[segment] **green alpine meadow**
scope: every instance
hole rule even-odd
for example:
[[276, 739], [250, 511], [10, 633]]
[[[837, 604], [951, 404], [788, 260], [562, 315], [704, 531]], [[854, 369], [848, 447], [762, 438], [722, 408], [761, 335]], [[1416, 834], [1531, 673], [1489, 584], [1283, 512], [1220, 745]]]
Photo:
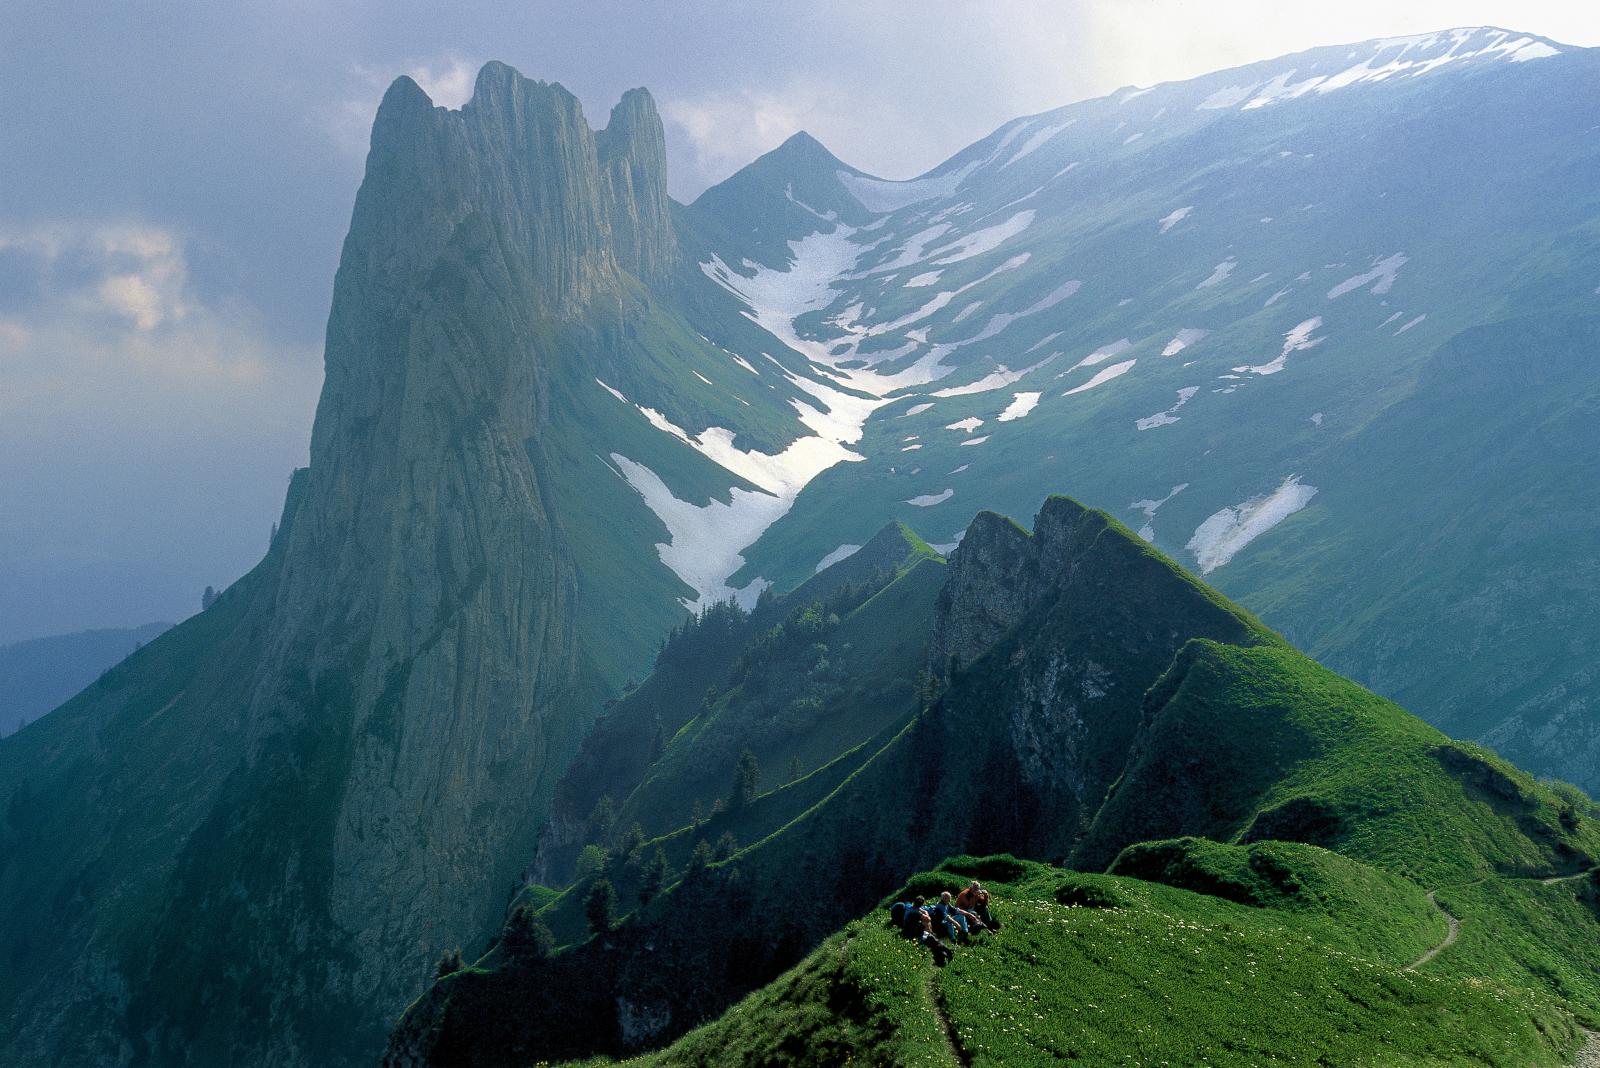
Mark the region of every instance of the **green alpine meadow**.
[[[0, 748], [0, 1064], [60, 1068], [531, 1068], [536, 1065], [747, 1066], [1600, 1066], [1600, 353], [1600, 49], [1495, 26], [1450, 28], [1319, 47], [1103, 94], [1006, 121], [916, 177], [890, 181], [842, 160], [795, 116], [835, 122], [845, 90], [767, 94], [756, 41], [876, 26], [882, 48], [912, 32], [881, 11], [742, 11], [749, 82], [697, 95], [673, 74], [741, 52], [710, 10], [560, 13], [618, 36], [528, 75], [488, 54], [549, 56], [565, 38], [546, 3], [540, 53], [462, 13], [447, 65], [384, 66], [369, 107], [308, 104], [293, 143], [361, 120], [360, 177], [331, 282], [314, 423], [258, 562], [175, 625], [90, 627], [6, 645]], [[191, 263], [140, 229], [96, 245], [114, 272], [60, 307], [113, 309], [151, 339], [247, 272], [195, 236]], [[18, 238], [0, 209], [0, 367], [27, 406], [51, 395], [22, 373], [27, 256], [52, 256], [50, 285], [78, 285], [94, 260], [47, 226]], [[662, 89], [627, 88], [598, 126], [583, 107], [639, 37]], [[682, 196], [679, 137], [727, 166]], [[39, 524], [0, 495], [0, 549]], [[889, 132], [899, 113], [851, 96], [850, 121]], [[832, 69], [797, 46], [789, 64], [821, 85]], [[1067, 4], [1101, 33], [1117, 4]], [[170, 98], [173, 110], [212, 108], [200, 82]], [[181, 47], [152, 21], [129, 47]], [[967, 67], [930, 59], [918, 77], [959, 79]], [[957, 41], [968, 13], [918, 29]], [[913, 83], [893, 75], [908, 116], [921, 107]], [[417, 41], [399, 16], [373, 40]]]

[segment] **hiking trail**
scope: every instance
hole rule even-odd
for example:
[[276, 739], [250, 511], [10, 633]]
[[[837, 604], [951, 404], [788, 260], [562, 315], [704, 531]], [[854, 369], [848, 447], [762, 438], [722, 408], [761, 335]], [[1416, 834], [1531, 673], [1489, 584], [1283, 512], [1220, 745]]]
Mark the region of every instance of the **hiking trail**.
[[1586, 1045], [1578, 1052], [1577, 1057], [1573, 1063], [1573, 1068], [1600, 1068], [1600, 1032], [1584, 1030], [1587, 1037]]
[[940, 1032], [951, 1061], [962, 1068], [968, 1068], [972, 1062], [970, 1057], [962, 1046], [954, 1026], [947, 1013], [942, 992], [938, 986], [937, 969], [929, 969], [925, 976], [925, 989], [927, 997], [939, 1026]]
[[1429, 891], [1426, 896], [1427, 901], [1446, 919], [1448, 927], [1447, 934], [1443, 941], [1430, 949], [1417, 960], [1406, 967], [1405, 971], [1413, 971], [1430, 962], [1441, 952], [1455, 942], [1460, 932], [1460, 921], [1437, 903], [1434, 891]]

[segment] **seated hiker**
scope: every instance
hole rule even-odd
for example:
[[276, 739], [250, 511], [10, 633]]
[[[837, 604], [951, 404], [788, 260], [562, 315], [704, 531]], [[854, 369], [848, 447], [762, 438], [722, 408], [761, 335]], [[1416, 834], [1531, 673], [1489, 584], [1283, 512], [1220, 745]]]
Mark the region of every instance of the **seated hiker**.
[[1000, 925], [993, 917], [989, 909], [990, 895], [978, 880], [973, 880], [968, 887], [962, 890], [955, 898], [956, 905], [981, 920], [984, 926], [992, 931], [999, 931]]
[[925, 898], [918, 896], [909, 909], [904, 910], [901, 928], [904, 935], [929, 949], [935, 958], [936, 963], [943, 964], [953, 956], [954, 950], [935, 935], [932, 914], [927, 906]]
[[941, 928], [952, 941], [968, 940], [972, 932], [985, 926], [983, 922], [975, 913], [959, 907], [954, 901], [951, 893], [946, 891], [941, 894], [939, 902], [930, 908], [936, 931]]

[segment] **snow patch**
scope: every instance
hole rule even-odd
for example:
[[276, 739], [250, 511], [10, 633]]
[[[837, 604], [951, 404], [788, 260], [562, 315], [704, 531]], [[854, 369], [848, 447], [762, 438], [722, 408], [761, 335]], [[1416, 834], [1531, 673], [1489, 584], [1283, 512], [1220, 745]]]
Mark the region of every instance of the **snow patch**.
[[1236, 260], [1230, 257], [1214, 267], [1212, 274], [1196, 285], [1196, 289], [1209, 288], [1219, 284], [1229, 276], [1237, 265]]
[[1185, 548], [1193, 553], [1202, 574], [1206, 574], [1226, 564], [1248, 544], [1293, 514], [1305, 508], [1318, 491], [1316, 487], [1301, 484], [1298, 475], [1290, 476], [1272, 493], [1252, 498], [1238, 505], [1223, 508], [1204, 521], [1195, 531]]
[[1153, 521], [1159, 508], [1188, 487], [1189, 483], [1182, 483], [1172, 487], [1166, 496], [1158, 500], [1147, 499], [1133, 502], [1129, 505], [1130, 509], [1143, 512], [1146, 520], [1138, 535], [1149, 543], [1154, 541]]
[[1398, 336], [1403, 333], [1416, 326], [1426, 319], [1426, 312], [1410, 320], [1403, 325], [1396, 331], [1394, 336]]
[[931, 261], [936, 266], [944, 266], [987, 253], [999, 247], [1002, 243], [1026, 229], [1032, 222], [1036, 214], [1034, 210], [1028, 209], [1017, 213], [1004, 222], [975, 231], [929, 253], [930, 257], [942, 257]]
[[654, 471], [615, 452], [610, 456], [627, 481], [668, 530], [669, 541], [655, 545], [661, 561], [698, 595], [695, 600], [682, 599], [686, 609], [699, 612], [717, 601], [733, 600], [749, 610], [769, 582], [758, 577], [742, 588], [729, 587], [726, 580], [745, 565], [739, 550], [755, 541], [765, 529], [787, 512], [793, 502], [761, 492], [731, 488], [729, 504], [713, 499], [702, 507], [677, 499]]
[[1159, 354], [1164, 357], [1172, 357], [1177, 355], [1185, 349], [1201, 340], [1208, 335], [1209, 330], [1198, 328], [1184, 328], [1179, 330]]
[[918, 496], [907, 500], [903, 503], [917, 507], [931, 507], [939, 504], [951, 498], [955, 491], [951, 488], [947, 488], [940, 493]]
[[1047, 126], [1032, 134], [1006, 162], [1001, 166], [1002, 170], [1026, 157], [1075, 123], [1077, 119], [1069, 119], [1063, 122]]
[[1285, 340], [1280, 355], [1264, 365], [1233, 367], [1232, 371], [1239, 374], [1251, 373], [1264, 376], [1278, 373], [1285, 368], [1288, 354], [1309, 349], [1321, 343], [1325, 338], [1314, 338], [1310, 335], [1323, 324], [1320, 316], [1303, 321], [1285, 334]]
[[1371, 289], [1372, 294], [1381, 295], [1387, 293], [1394, 286], [1400, 268], [1408, 261], [1408, 257], [1401, 253], [1397, 253], [1375, 263], [1369, 271], [1349, 278], [1330, 289], [1327, 295], [1329, 299], [1334, 299], [1374, 282]]
[[1177, 392], [1178, 398], [1176, 403], [1168, 409], [1154, 415], [1136, 420], [1136, 429], [1142, 431], [1176, 423], [1180, 419], [1174, 414], [1198, 393], [1199, 387], [1194, 386], [1180, 388]]
[[960, 442], [960, 446], [974, 446], [982, 444], [989, 440], [989, 435], [970, 437]]
[[904, 284], [904, 288], [916, 288], [929, 286], [935, 284], [943, 273], [942, 269], [915, 275]]
[[846, 543], [840, 545], [821, 559], [814, 569], [814, 573], [819, 573], [831, 566], [851, 556], [860, 550], [864, 546]]
[[1123, 338], [1098, 348], [1082, 359], [1069, 370], [1075, 370], [1081, 367], [1095, 366], [1119, 355], [1132, 347], [1131, 341], [1127, 338]]
[[983, 424], [984, 420], [974, 415], [945, 426], [945, 429], [949, 430], [965, 432], [970, 434]]
[[1190, 215], [1194, 209], [1193, 204], [1176, 209], [1158, 220], [1160, 234], [1165, 234], [1174, 226]]
[[1027, 375], [1051, 362], [1056, 357], [1052, 355], [1024, 369], [1013, 371], [1003, 365], [998, 365], [996, 370], [973, 382], [961, 386], [949, 387], [934, 391], [933, 396], [943, 398], [971, 395], [1002, 389], [1019, 381]]
[[1014, 399], [997, 417], [998, 421], [1005, 422], [1021, 419], [1029, 414], [1037, 405], [1041, 396], [1041, 392], [1018, 392], [1013, 395]]
[[1131, 359], [1103, 369], [1083, 384], [1066, 391], [1062, 396], [1069, 396], [1087, 391], [1097, 387], [1126, 373], [1133, 367], [1136, 361]]

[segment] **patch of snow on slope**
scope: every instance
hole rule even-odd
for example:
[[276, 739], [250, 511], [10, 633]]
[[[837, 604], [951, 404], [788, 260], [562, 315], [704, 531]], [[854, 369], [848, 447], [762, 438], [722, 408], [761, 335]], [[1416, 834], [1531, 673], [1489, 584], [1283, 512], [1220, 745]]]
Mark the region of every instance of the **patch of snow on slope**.
[[1196, 110], [1216, 110], [1233, 108], [1251, 97], [1254, 86], [1227, 86], [1214, 91], [1197, 105]]
[[1086, 382], [1065, 392], [1062, 396], [1069, 396], [1087, 391], [1097, 387], [1126, 373], [1134, 366], [1137, 360], [1128, 360], [1103, 369]]
[[939, 494], [922, 495], [909, 499], [903, 503], [917, 507], [931, 507], [939, 504], [952, 497], [955, 491], [951, 488], [947, 488]]
[[697, 600], [682, 602], [692, 611], [699, 611], [720, 600], [732, 599], [747, 609], [752, 608], [762, 590], [771, 584], [758, 577], [742, 588], [732, 588], [725, 580], [745, 565], [739, 550], [754, 542], [766, 528], [787, 512], [793, 502], [761, 492], [731, 488], [729, 504], [713, 499], [702, 507], [677, 499], [654, 471], [615, 452], [610, 459], [621, 469], [626, 480], [669, 531], [669, 541], [655, 546], [663, 563], [698, 594]]
[[1323, 324], [1320, 316], [1302, 322], [1285, 334], [1285, 341], [1280, 355], [1269, 363], [1255, 366], [1243, 366], [1231, 368], [1236, 373], [1251, 373], [1264, 376], [1278, 373], [1285, 368], [1287, 356], [1294, 352], [1310, 349], [1321, 343], [1325, 338], [1311, 338], [1311, 334]]
[[863, 545], [847, 544], [840, 545], [821, 559], [814, 569], [814, 573], [819, 573], [831, 566], [853, 555], [861, 549]]
[[924, 402], [914, 405], [902, 414], [901, 418], [913, 416], [920, 414], [934, 407], [933, 402]]
[[1419, 324], [1426, 319], [1426, 312], [1410, 320], [1403, 325], [1396, 331], [1394, 336], [1399, 336], [1413, 327]]
[[983, 424], [984, 420], [975, 416], [970, 416], [946, 426], [946, 430], [961, 431], [970, 434]]
[[1174, 414], [1180, 409], [1198, 392], [1199, 387], [1194, 386], [1180, 388], [1177, 392], [1178, 400], [1172, 407], [1160, 413], [1136, 420], [1136, 428], [1142, 431], [1176, 423], [1180, 419]]
[[915, 275], [904, 283], [904, 288], [916, 288], [929, 286], [935, 284], [943, 273], [942, 269]]
[[951, 319], [951, 325], [956, 324], [961, 322], [975, 312], [985, 302], [978, 300], [968, 304]]
[[1209, 330], [1198, 328], [1182, 328], [1163, 349], [1159, 355], [1166, 357], [1174, 357], [1188, 347], [1198, 342], [1208, 335]]
[[1132, 347], [1131, 341], [1126, 337], [1098, 348], [1088, 355], [1068, 370], [1075, 370], [1081, 367], [1094, 366], [1117, 356]]
[[625, 404], [630, 403], [622, 393], [601, 380], [597, 378], [595, 380], [600, 386], [617, 399]]
[[795, 197], [792, 182], [786, 185], [786, 197], [789, 201], [810, 214], [825, 222], [833, 223], [838, 221], [837, 213], [832, 211], [821, 212]]
[[1408, 261], [1408, 257], [1401, 253], [1397, 253], [1379, 261], [1375, 261], [1371, 270], [1347, 279], [1330, 289], [1327, 295], [1329, 299], [1335, 299], [1370, 283], [1374, 283], [1371, 289], [1372, 294], [1381, 295], [1387, 293], [1394, 286], [1400, 268]]
[[[1016, 321], [1052, 307], [1076, 293], [1082, 286], [1081, 280], [1069, 280], [1031, 306], [1014, 313], [1007, 312], [994, 315], [979, 333], [955, 344], [966, 345], [986, 340], [998, 334], [1012, 323]], [[958, 322], [962, 317], [958, 316], [953, 322]]]
[[1031, 135], [1001, 167], [1002, 170], [1008, 167], [1031, 154], [1046, 143], [1075, 123], [1077, 119], [1069, 119], [1063, 122], [1046, 126]]
[[1212, 274], [1196, 285], [1195, 289], [1202, 289], [1212, 287], [1219, 284], [1229, 276], [1237, 265], [1236, 260], [1230, 257], [1214, 267]]
[[1006, 422], [1024, 418], [1036, 407], [1042, 394], [1038, 392], [1025, 392], [1014, 393], [1014, 399], [996, 418], [1001, 422]]
[[969, 469], [970, 464], [962, 464], [950, 472], [951, 475], [959, 474]]
[[973, 382], [960, 386], [950, 387], [934, 391], [933, 396], [943, 398], [971, 395], [1002, 389], [1019, 381], [1027, 375], [1051, 362], [1056, 357], [1052, 355], [1041, 361], [1023, 369], [1012, 371], [1004, 365], [998, 365], [996, 370]]
[[899, 269], [918, 262], [923, 259], [927, 245], [939, 238], [951, 229], [951, 224], [942, 222], [930, 226], [910, 236], [898, 247], [894, 258], [871, 269], [867, 274], [877, 274]]
[[931, 260], [934, 266], [944, 266], [990, 252], [997, 248], [1004, 242], [1020, 233], [1030, 225], [1036, 214], [1034, 210], [1028, 209], [1017, 213], [1004, 222], [972, 232], [929, 253], [929, 257], [942, 257]]
[[1158, 220], [1160, 234], [1165, 234], [1174, 226], [1190, 215], [1194, 208], [1193, 204], [1176, 209]]
[[1272, 493], [1252, 498], [1240, 504], [1219, 510], [1202, 523], [1185, 546], [1195, 557], [1202, 575], [1226, 564], [1248, 544], [1291, 515], [1305, 508], [1318, 491], [1316, 487], [1301, 484], [1296, 474], [1289, 477]]
[[965, 169], [938, 176], [898, 182], [871, 178], [841, 170], [835, 175], [848, 192], [869, 211], [877, 213], [892, 212], [919, 202], [952, 195], [966, 175]]
[[1154, 542], [1153, 521], [1159, 508], [1185, 489], [1190, 484], [1182, 483], [1172, 487], [1167, 495], [1161, 499], [1155, 500], [1148, 499], [1132, 502], [1130, 509], [1142, 511], [1146, 517], [1146, 522], [1139, 532], [1139, 536], [1148, 542]]
[[983, 436], [971, 437], [966, 439], [958, 443], [962, 446], [974, 446], [984, 444], [989, 438], [988, 434]]

